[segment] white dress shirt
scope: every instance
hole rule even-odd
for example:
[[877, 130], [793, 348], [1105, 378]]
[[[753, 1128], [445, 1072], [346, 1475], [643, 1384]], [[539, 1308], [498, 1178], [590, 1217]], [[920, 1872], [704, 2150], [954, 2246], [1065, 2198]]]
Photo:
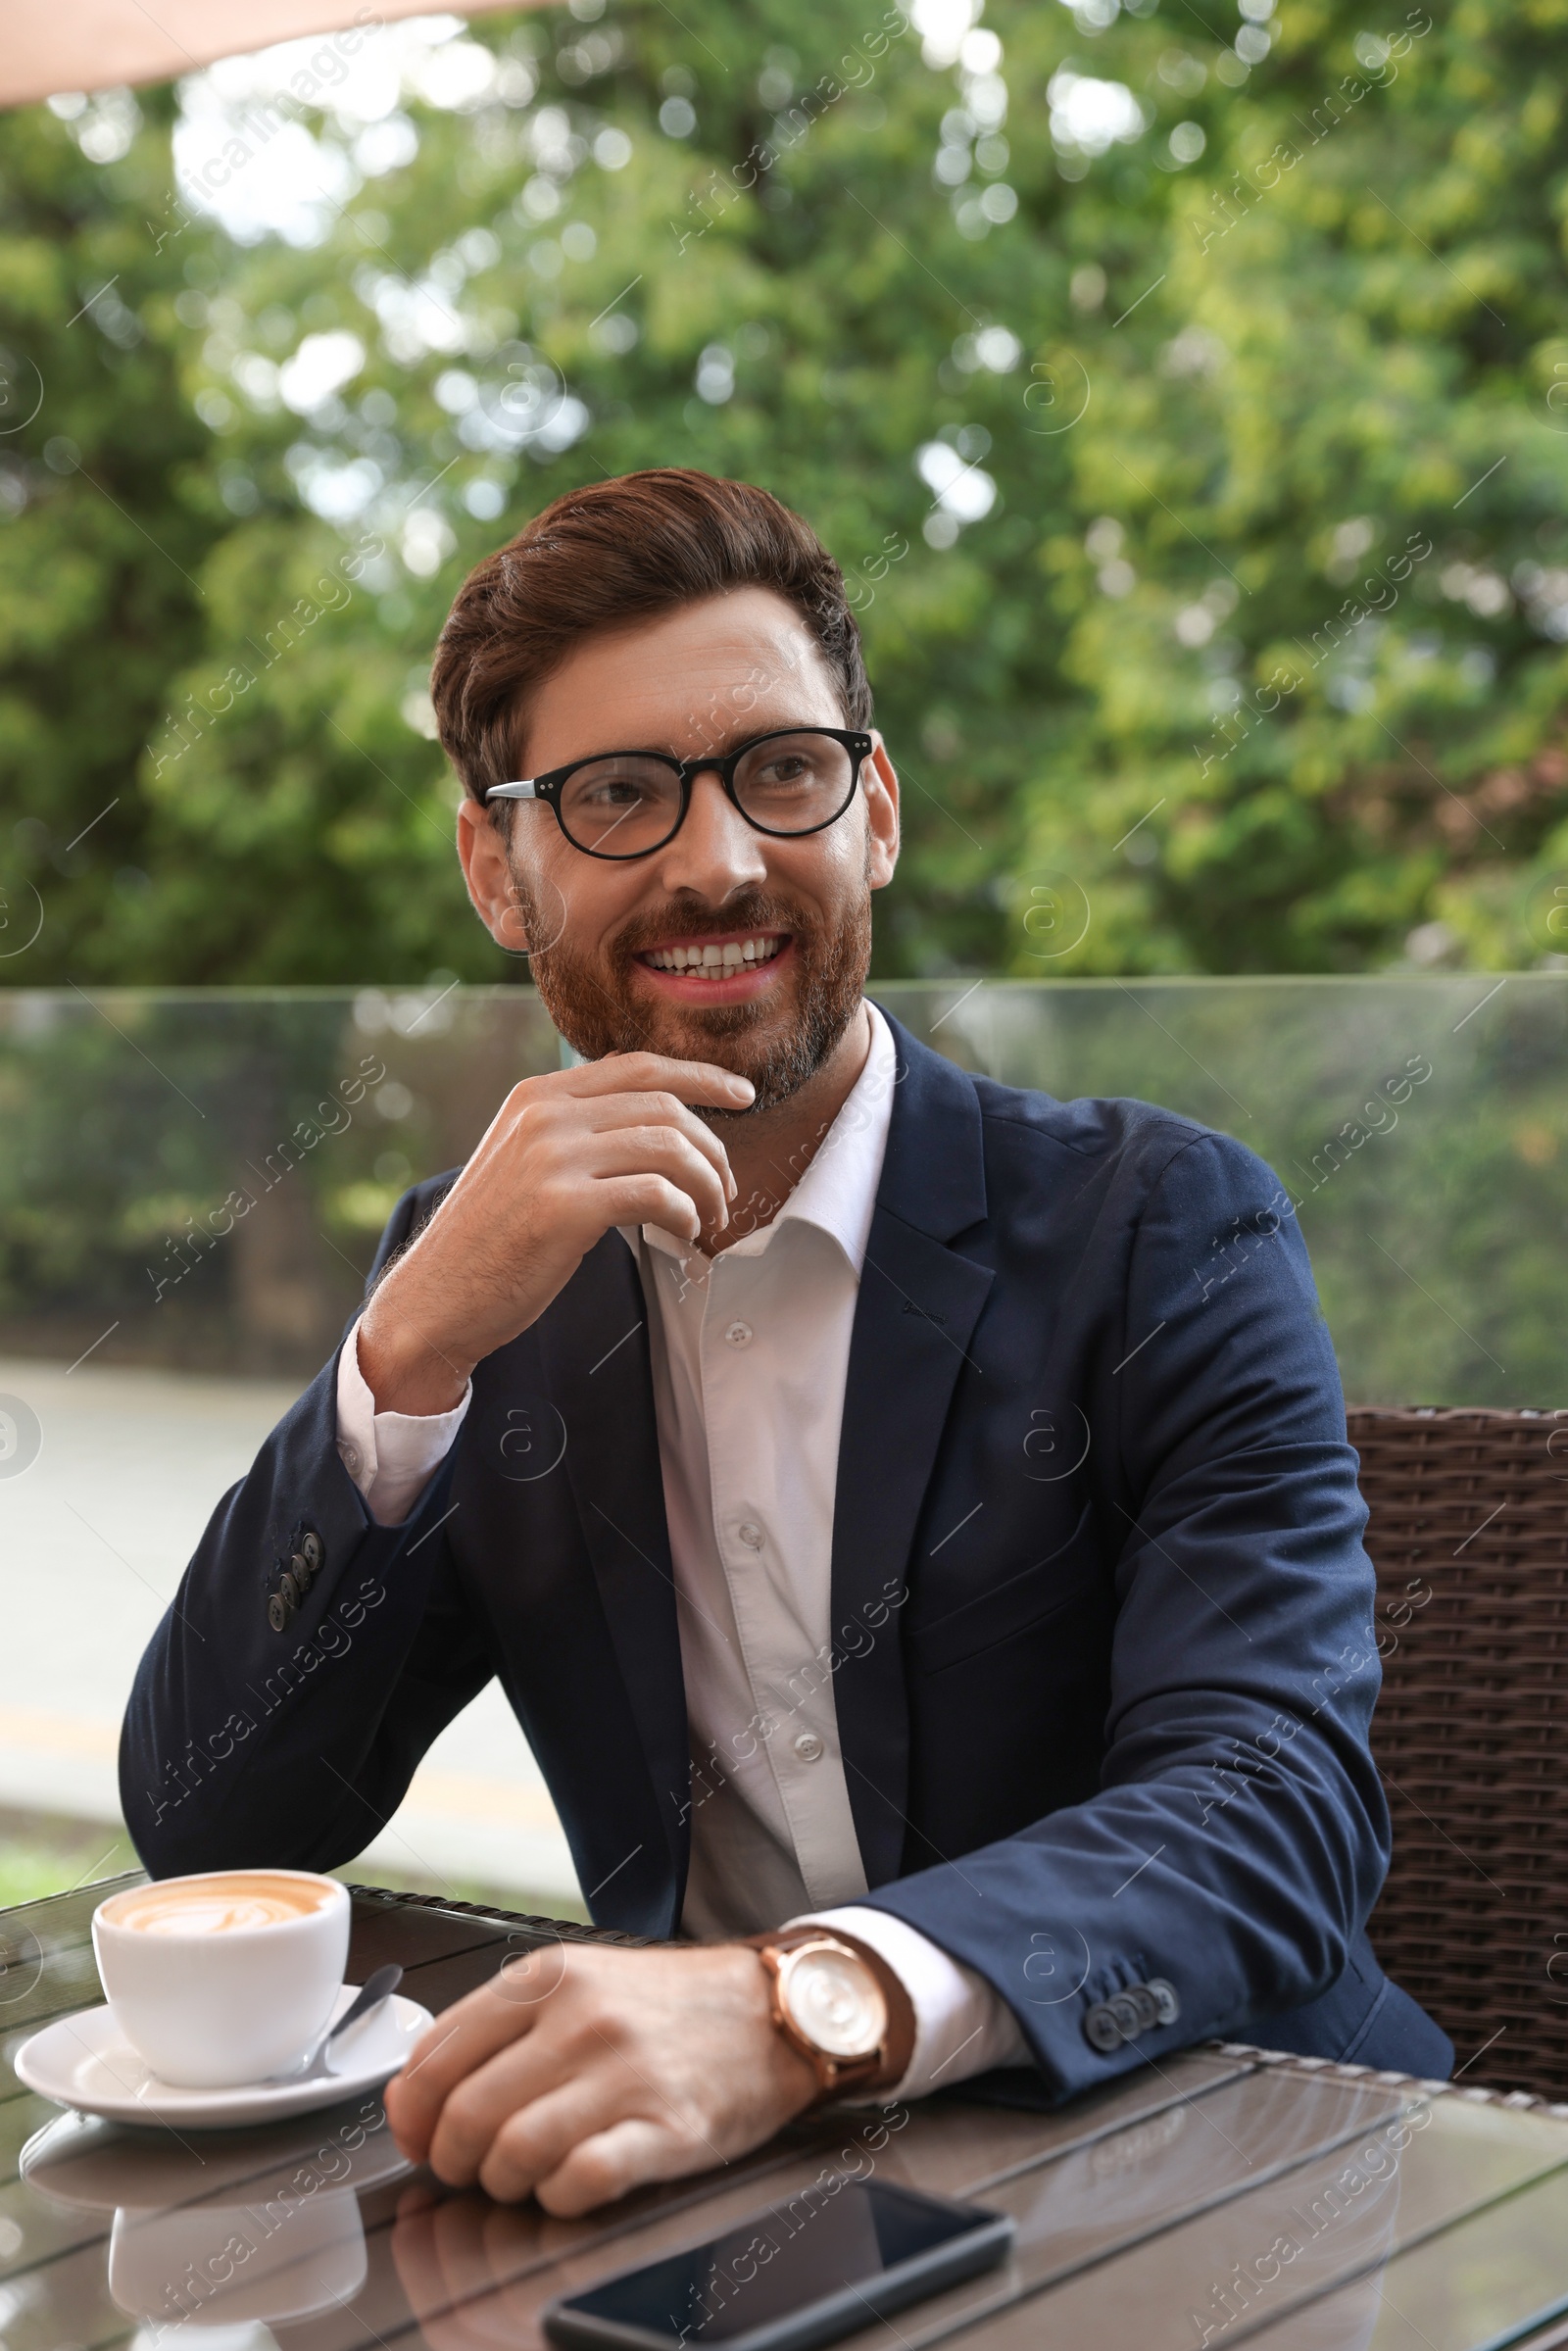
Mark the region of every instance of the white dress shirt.
[[[645, 1298], [666, 1517], [675, 1586], [692, 1763], [691, 1856], [681, 1932], [704, 1940], [748, 1934], [803, 1918], [842, 1927], [877, 1949], [907, 1988], [916, 2015], [916, 2048], [899, 2092], [909, 2097], [994, 2066], [1028, 2059], [1014, 2016], [986, 1982], [903, 1922], [856, 1901], [867, 1891], [836, 1725], [830, 1583], [834, 1494], [851, 1332], [890, 1121], [897, 1056], [883, 1016], [868, 1004], [870, 1047], [860, 1075], [814, 1157], [772, 1222], [710, 1258], [654, 1227], [622, 1229], [638, 1261]], [[469, 1400], [441, 1416], [377, 1413], [358, 1365], [356, 1329], [338, 1359], [338, 1445], [346, 1466], [378, 1523], [405, 1519], [457, 1434]], [[899, 1638], [893, 1618], [877, 1637]]]

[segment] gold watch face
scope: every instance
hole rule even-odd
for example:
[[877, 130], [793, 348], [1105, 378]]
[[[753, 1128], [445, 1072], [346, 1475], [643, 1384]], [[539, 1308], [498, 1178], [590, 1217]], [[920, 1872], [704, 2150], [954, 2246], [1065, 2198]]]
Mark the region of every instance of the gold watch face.
[[792, 2024], [805, 2039], [830, 2057], [843, 2061], [872, 2055], [883, 2045], [888, 2026], [886, 2003], [872, 1971], [851, 1951], [808, 1946], [787, 1955], [780, 1973], [779, 1999]]

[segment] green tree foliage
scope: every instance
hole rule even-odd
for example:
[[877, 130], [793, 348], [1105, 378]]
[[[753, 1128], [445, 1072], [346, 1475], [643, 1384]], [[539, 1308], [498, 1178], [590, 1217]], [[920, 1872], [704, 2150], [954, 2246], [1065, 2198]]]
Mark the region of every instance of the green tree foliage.
[[[46, 109], [24, 110], [0, 125], [0, 975], [13, 985], [127, 969], [121, 935], [124, 902], [112, 877], [136, 865], [149, 830], [138, 763], [174, 673], [200, 653], [206, 634], [199, 576], [230, 518], [202, 490], [213, 442], [180, 390], [189, 342], [171, 307], [182, 284], [179, 256], [159, 249], [144, 220], [168, 204], [168, 97], [161, 92], [147, 127], [111, 171], [89, 160]], [[130, 137], [131, 101], [96, 108], [85, 127], [110, 148]], [[32, 948], [18, 953], [33, 930], [42, 890], [52, 914]]]
[[[906, 865], [878, 914], [880, 971], [1347, 970], [1418, 959], [1528, 965], [1555, 953], [1552, 888], [1568, 857], [1568, 337], [1563, 312], [1564, 0], [1365, 11], [1343, 0], [997, 1], [964, 42], [961, 7], [846, 11], [823, 0], [580, 0], [412, 46], [398, 26], [299, 50], [292, 92], [218, 78], [141, 99], [24, 111], [0, 127], [0, 340], [7, 352], [0, 593], [0, 861], [14, 938], [40, 893], [44, 929], [0, 978], [207, 982], [516, 976], [467, 914], [450, 852], [452, 786], [423, 728], [428, 648], [464, 568], [569, 483], [665, 462], [750, 475], [811, 516], [849, 572], [909, 812]], [[247, 243], [237, 209], [288, 154], [296, 217]], [[350, 106], [367, 56], [405, 84], [374, 121]], [[200, 211], [201, 173], [222, 208], [233, 234]]]

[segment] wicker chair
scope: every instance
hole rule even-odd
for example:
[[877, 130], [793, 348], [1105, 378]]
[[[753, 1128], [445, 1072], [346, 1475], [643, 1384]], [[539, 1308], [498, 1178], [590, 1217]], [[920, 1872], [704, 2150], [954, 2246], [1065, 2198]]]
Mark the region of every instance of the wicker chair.
[[1394, 1820], [1394, 1864], [1369, 1931], [1383, 1965], [1450, 2033], [1467, 2082], [1568, 2098], [1568, 1413], [1352, 1408], [1348, 1420], [1371, 1518], [1366, 1541], [1377, 1571], [1384, 1682], [1371, 1736]]

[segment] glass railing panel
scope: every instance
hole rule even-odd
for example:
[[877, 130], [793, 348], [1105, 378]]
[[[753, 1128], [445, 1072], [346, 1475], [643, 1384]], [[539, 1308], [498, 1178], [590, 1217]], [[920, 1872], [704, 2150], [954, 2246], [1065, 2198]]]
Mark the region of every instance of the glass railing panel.
[[[0, 1347], [8, 1352], [303, 1377], [323, 1360], [355, 1304], [382, 1222], [405, 1183], [462, 1161], [514, 1081], [559, 1064], [559, 1041], [529, 989], [0, 996]], [[1557, 1399], [1568, 1277], [1568, 976], [1528, 975], [886, 985], [875, 993], [913, 1032], [970, 1068], [1055, 1094], [1133, 1094], [1238, 1136], [1278, 1171], [1282, 1212], [1300, 1216], [1348, 1395], [1356, 1401], [1550, 1406]]]

